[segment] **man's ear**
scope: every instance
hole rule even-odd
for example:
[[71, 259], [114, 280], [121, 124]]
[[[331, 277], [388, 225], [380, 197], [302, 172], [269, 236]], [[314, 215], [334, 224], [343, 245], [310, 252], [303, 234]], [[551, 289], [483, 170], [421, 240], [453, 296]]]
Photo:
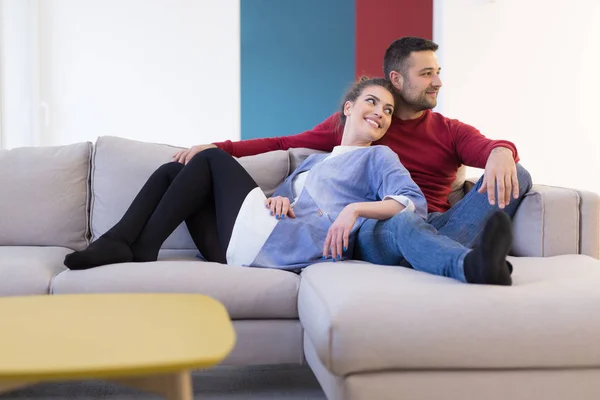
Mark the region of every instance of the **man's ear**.
[[389, 77], [390, 80], [393, 85], [398, 91], [402, 91], [403, 86], [403, 82], [404, 80], [402, 74], [399, 72], [394, 70], [390, 72]]
[[344, 108], [343, 108], [345, 117], [346, 116], [349, 116], [351, 113], [351, 108], [353, 104], [352, 102], [348, 101], [347, 100], [344, 104]]

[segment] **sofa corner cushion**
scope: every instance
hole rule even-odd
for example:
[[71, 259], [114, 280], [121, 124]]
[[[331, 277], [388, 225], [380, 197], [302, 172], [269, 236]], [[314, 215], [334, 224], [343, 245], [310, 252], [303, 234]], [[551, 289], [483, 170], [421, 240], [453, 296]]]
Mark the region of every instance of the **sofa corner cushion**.
[[[160, 165], [172, 161], [172, 157], [180, 148], [164, 144], [150, 143], [110, 136], [99, 137], [96, 143], [92, 163], [92, 181], [91, 224], [92, 240], [97, 239], [120, 219], [148, 178]], [[278, 151], [255, 156], [239, 158], [239, 162], [250, 174], [264, 191], [272, 191], [284, 180], [289, 168], [289, 162], [286, 152]], [[185, 224], [181, 224], [167, 239], [163, 244], [162, 249], [195, 249], [195, 245], [190, 237]]]
[[57, 246], [80, 250], [88, 244], [88, 188], [92, 143], [84, 142], [64, 146], [24, 147], [0, 151], [0, 227], [0, 246]]
[[468, 285], [445, 277], [431, 275], [402, 267], [373, 265], [348, 262], [315, 264], [302, 272], [298, 303], [300, 320], [323, 365], [337, 377], [356, 373], [390, 370], [441, 369], [449, 370], [472, 369], [573, 368], [596, 367], [600, 362], [600, 353], [591, 351], [600, 335], [600, 320], [596, 317], [600, 302], [600, 261], [579, 254], [542, 258], [510, 258], [514, 266], [513, 286]]

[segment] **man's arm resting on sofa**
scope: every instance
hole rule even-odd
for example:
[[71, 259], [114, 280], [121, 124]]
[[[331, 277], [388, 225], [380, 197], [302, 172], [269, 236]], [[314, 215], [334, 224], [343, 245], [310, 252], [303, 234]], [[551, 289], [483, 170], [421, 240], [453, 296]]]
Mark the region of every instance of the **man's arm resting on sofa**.
[[242, 140], [234, 142], [230, 140], [193, 146], [188, 149], [182, 149], [174, 154], [173, 160], [181, 163], [186, 164], [197, 154], [205, 149], [217, 147], [235, 157], [242, 157], [256, 155], [278, 150], [287, 150], [293, 148], [306, 148], [320, 151], [331, 152], [333, 148], [341, 143], [341, 139], [343, 132], [343, 126], [340, 122], [340, 113], [338, 112], [330, 116], [326, 120], [309, 130], [299, 134], [288, 136], [272, 137]]

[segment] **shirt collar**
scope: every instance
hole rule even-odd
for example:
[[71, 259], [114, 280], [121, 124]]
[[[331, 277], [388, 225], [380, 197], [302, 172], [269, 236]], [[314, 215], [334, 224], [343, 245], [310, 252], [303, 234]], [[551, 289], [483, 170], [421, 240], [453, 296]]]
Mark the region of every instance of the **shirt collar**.
[[330, 159], [340, 155], [346, 153], [357, 150], [367, 148], [364, 146], [346, 146], [338, 145], [340, 146], [335, 146], [329, 156], [326, 157], [326, 159]]

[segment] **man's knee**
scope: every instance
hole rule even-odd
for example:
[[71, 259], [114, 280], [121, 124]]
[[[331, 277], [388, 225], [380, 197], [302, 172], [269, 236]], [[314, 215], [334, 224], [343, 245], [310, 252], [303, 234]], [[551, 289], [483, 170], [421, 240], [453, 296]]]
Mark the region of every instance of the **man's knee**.
[[398, 221], [400, 221], [397, 223], [408, 223], [412, 224], [425, 222], [424, 221], [424, 219], [414, 212], [406, 210], [397, 214], [392, 217]]
[[423, 219], [414, 213], [406, 211], [397, 214], [387, 219], [383, 220], [367, 219], [358, 231], [358, 237], [371, 235], [374, 234], [379, 234], [383, 232], [387, 232], [395, 235], [398, 229], [402, 229], [407, 226], [413, 225], [415, 221], [414, 218], [418, 218], [422, 220]]
[[517, 172], [517, 177], [519, 184], [519, 196], [521, 197], [525, 195], [531, 189], [532, 185], [532, 179], [530, 174], [520, 163], [516, 164]]
[[424, 219], [417, 214], [413, 212], [409, 211], [405, 211], [397, 214], [385, 221], [387, 226], [388, 230], [392, 231], [398, 236], [402, 234], [406, 234], [409, 235], [416, 230], [422, 228], [422, 225], [426, 223]]

